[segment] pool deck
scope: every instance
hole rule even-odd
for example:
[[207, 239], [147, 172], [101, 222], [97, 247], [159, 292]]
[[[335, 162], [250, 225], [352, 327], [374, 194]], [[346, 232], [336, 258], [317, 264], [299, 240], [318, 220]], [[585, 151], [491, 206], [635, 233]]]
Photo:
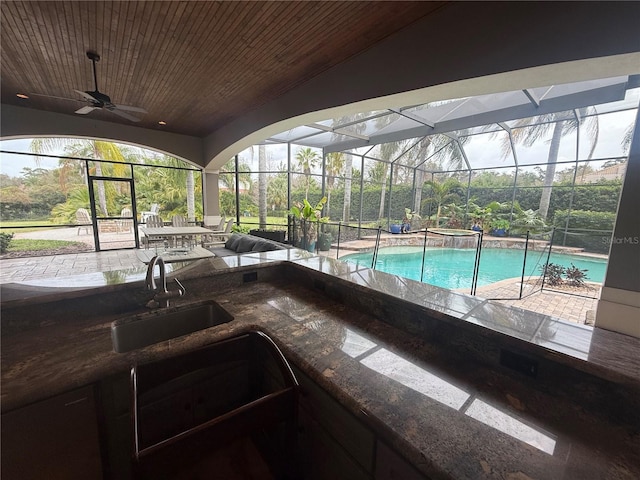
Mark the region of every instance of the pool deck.
[[593, 325], [597, 303], [600, 294], [601, 284], [589, 284], [578, 292], [542, 290], [527, 294], [526, 289], [524, 298], [517, 300], [521, 286], [520, 278], [512, 278], [477, 288], [476, 295], [485, 298], [507, 305], [537, 312], [580, 324]]

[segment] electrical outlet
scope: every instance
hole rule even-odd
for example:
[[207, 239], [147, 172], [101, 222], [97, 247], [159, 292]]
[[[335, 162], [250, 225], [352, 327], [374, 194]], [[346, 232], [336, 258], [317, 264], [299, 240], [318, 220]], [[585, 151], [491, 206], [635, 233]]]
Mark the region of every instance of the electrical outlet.
[[522, 355], [511, 352], [507, 350], [501, 349], [500, 356], [500, 364], [506, 367], [528, 376], [535, 378], [537, 377], [538, 369], [538, 362]]
[[243, 283], [245, 283], [257, 281], [258, 277], [257, 272], [251, 272], [247, 273], [244, 273], [243, 276]]

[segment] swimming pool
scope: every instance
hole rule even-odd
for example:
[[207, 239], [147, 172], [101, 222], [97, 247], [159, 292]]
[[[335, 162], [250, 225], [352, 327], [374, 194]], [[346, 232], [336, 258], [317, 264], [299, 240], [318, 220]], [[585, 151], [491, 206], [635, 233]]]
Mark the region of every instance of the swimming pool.
[[[426, 250], [423, 282], [449, 289], [471, 288], [476, 250], [471, 249], [432, 248]], [[521, 276], [524, 256], [524, 250], [510, 249], [484, 248], [482, 251], [477, 286], [487, 285], [502, 280]], [[382, 247], [377, 255], [376, 269], [381, 271], [420, 281], [421, 274], [422, 247]], [[607, 260], [574, 255], [551, 253], [550, 262], [568, 267], [572, 264], [581, 269], [586, 269], [586, 280], [601, 283], [604, 277]], [[525, 275], [540, 276], [540, 266], [546, 262], [546, 253], [528, 251]], [[371, 268], [372, 252], [352, 254], [340, 258], [341, 260]]]

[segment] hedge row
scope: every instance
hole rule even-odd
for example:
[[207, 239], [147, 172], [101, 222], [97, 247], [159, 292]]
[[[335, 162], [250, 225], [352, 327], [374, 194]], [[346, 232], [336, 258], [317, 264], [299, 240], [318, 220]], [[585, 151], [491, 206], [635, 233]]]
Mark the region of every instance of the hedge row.
[[[587, 187], [576, 187], [573, 196], [572, 208], [576, 210], [616, 213], [621, 185], [599, 185]], [[476, 204], [483, 206], [495, 201], [502, 203], [512, 201], [514, 191], [510, 189], [475, 188], [471, 187], [470, 197]], [[404, 214], [404, 208], [413, 205], [413, 192], [411, 186], [395, 186], [391, 195], [391, 220], [400, 220]], [[379, 187], [365, 187], [363, 194], [363, 205], [362, 220], [378, 220], [381, 190]], [[538, 210], [542, 188], [516, 188], [515, 197], [523, 210]], [[553, 218], [554, 212], [569, 208], [571, 200], [571, 188], [555, 186], [552, 192], [548, 218]], [[331, 192], [329, 215], [331, 219], [342, 219], [344, 194], [343, 189], [336, 189]], [[352, 191], [350, 212], [352, 219], [358, 219], [360, 208], [359, 184]], [[425, 188], [422, 195], [422, 205], [420, 214], [423, 218], [434, 213], [435, 205], [428, 205], [429, 189]], [[454, 203], [461, 205], [466, 203], [466, 188], [459, 188], [452, 191], [452, 198], [447, 203]], [[302, 201], [305, 191], [292, 191], [292, 201]], [[309, 191], [309, 200], [313, 203], [321, 198], [320, 192]], [[388, 193], [385, 199], [384, 215], [386, 219], [389, 201]]]
[[[563, 245], [582, 248], [590, 252], [607, 254], [609, 251], [609, 245], [616, 217], [616, 213], [581, 210], [572, 210], [570, 214], [567, 210], [557, 210], [554, 215], [553, 220], [553, 224], [557, 230], [554, 239], [554, 245]], [[565, 237], [564, 230], [568, 218], [568, 229], [569, 231]]]
[[51, 211], [49, 206], [39, 205], [32, 205], [20, 203], [0, 202], [0, 216], [4, 221], [13, 220], [21, 220], [28, 219], [32, 220], [39, 219], [48, 219], [51, 215]]

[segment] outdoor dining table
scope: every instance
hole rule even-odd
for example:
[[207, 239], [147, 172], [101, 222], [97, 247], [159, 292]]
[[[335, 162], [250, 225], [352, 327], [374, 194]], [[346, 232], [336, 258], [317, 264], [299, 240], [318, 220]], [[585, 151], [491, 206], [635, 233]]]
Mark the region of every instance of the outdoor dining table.
[[198, 226], [183, 226], [181, 227], [171, 226], [165, 227], [140, 227], [140, 231], [148, 238], [149, 242], [145, 242], [148, 246], [152, 241], [163, 238], [205, 235], [213, 233], [210, 229]]

